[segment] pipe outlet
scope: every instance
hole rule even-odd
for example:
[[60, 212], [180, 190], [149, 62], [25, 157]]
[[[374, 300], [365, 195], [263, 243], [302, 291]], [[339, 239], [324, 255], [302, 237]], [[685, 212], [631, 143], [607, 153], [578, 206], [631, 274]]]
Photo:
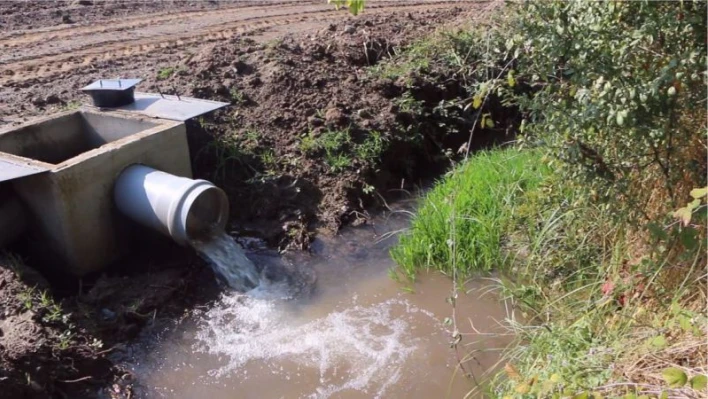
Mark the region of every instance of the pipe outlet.
[[119, 210], [134, 221], [168, 236], [181, 245], [187, 245], [192, 241], [224, 230], [226, 225], [229, 213], [229, 206], [227, 197], [223, 190], [204, 180], [196, 180], [177, 176], [142, 165], [131, 165], [120, 174], [114, 186], [114, 199]]

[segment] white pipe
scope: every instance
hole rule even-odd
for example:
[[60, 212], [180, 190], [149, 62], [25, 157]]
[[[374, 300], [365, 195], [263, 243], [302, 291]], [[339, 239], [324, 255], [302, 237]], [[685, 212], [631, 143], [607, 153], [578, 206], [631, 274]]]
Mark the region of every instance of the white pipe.
[[114, 187], [114, 197], [116, 205], [121, 212], [135, 221], [169, 236], [182, 245], [187, 245], [193, 240], [225, 229], [229, 212], [228, 199], [222, 190], [206, 180], [196, 180], [176, 176], [141, 165], [132, 165], [125, 169], [118, 178]]
[[0, 203], [0, 248], [1, 248], [15, 240], [24, 233], [27, 227], [26, 215], [20, 201], [14, 196], [10, 195], [9, 197], [3, 199]]

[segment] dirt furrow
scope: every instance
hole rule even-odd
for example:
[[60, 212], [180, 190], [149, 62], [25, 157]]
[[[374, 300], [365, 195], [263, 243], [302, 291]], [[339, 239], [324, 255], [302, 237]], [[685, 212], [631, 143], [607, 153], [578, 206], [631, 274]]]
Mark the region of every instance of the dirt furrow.
[[20, 32], [10, 32], [4, 37], [0, 35], [0, 47], [10, 49], [21, 46], [24, 53], [34, 45], [45, 44], [49, 41], [54, 41], [64, 39], [75, 41], [83, 37], [91, 35], [121, 32], [140, 28], [151, 27], [198, 18], [208, 18], [241, 13], [247, 15], [270, 10], [279, 10], [285, 7], [294, 8], [301, 8], [314, 2], [314, 0], [298, 2], [285, 1], [267, 5], [245, 5], [237, 3], [227, 5], [215, 10], [191, 10], [176, 12], [159, 13], [129, 17], [104, 25], [63, 25], [43, 30]]
[[[16, 62], [11, 62], [0, 66], [0, 85], [9, 86], [17, 85], [32, 79], [47, 78], [79, 68], [89, 66], [94, 62], [120, 59], [167, 49], [184, 48], [214, 41], [223, 40], [250, 32], [286, 25], [308, 23], [316, 25], [349, 17], [346, 13], [335, 11], [325, 5], [311, 5], [291, 7], [277, 7], [273, 10], [282, 10], [275, 14], [267, 14], [269, 10], [261, 11], [267, 15], [236, 15], [216, 16], [182, 25], [169, 24], [151, 28], [148, 32], [138, 33], [133, 31], [135, 38], [116, 38], [114, 34], [107, 34], [113, 40], [90, 44], [74, 49], [59, 45], [51, 48], [52, 53]], [[373, 4], [367, 9], [368, 13], [384, 13], [402, 9], [411, 10], [421, 10], [447, 7], [460, 2], [439, 1], [422, 1], [414, 3], [395, 3]], [[234, 9], [237, 13], [243, 9]], [[241, 18], [233, 21], [233, 17]]]

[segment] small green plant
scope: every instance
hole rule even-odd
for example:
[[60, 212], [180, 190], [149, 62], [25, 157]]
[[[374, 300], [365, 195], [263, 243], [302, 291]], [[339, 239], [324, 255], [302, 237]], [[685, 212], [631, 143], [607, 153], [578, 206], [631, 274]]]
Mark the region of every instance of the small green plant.
[[312, 131], [302, 138], [300, 144], [301, 151], [310, 156], [323, 153], [325, 162], [333, 173], [338, 173], [343, 171], [352, 165], [352, 157], [349, 151], [351, 151], [351, 137], [348, 129], [343, 130], [328, 130], [315, 137]]
[[18, 294], [18, 298], [22, 304], [24, 309], [31, 312], [34, 308], [34, 303], [35, 289], [33, 288], [29, 287], [23, 291]]
[[230, 90], [230, 97], [233, 105], [234, 104], [241, 104], [245, 103], [246, 99], [246, 97], [244, 93], [237, 88], [233, 86]]
[[[203, 159], [203, 157], [212, 157], [215, 162], [213, 169], [213, 178], [218, 179], [225, 180], [231, 164], [234, 162], [242, 164], [246, 158], [253, 155], [253, 151], [249, 148], [245, 148], [241, 139], [238, 135], [232, 133], [221, 136], [211, 141], [203, 148], [199, 152], [195, 157], [197, 161]], [[257, 143], [249, 143], [246, 145], [257, 145]]]
[[342, 154], [338, 154], [336, 155], [326, 156], [325, 161], [328, 165], [333, 173], [339, 173], [345, 170], [352, 165], [352, 160], [346, 156]]
[[93, 339], [89, 344], [89, 346], [95, 349], [101, 349], [103, 346], [104, 345], [102, 341], [98, 339], [94, 338]]
[[171, 77], [177, 70], [177, 68], [173, 67], [167, 67], [160, 69], [157, 74], [157, 79], [160, 80], [165, 80]]
[[382, 154], [386, 147], [386, 141], [382, 134], [377, 131], [371, 131], [364, 141], [364, 142], [355, 146], [355, 153], [357, 158], [361, 161], [372, 165], [378, 163]]
[[81, 102], [76, 100], [72, 100], [62, 105], [61, 110], [64, 111], [69, 111], [78, 109], [81, 105]]
[[387, 145], [387, 141], [381, 133], [376, 131], [371, 131], [360, 144], [354, 143], [348, 129], [342, 130], [328, 130], [316, 136], [311, 132], [301, 138], [300, 145], [300, 150], [308, 156], [316, 156], [322, 153], [325, 161], [333, 173], [338, 173], [345, 170], [354, 164], [354, 160], [356, 159], [363, 164], [370, 165], [375, 165], [379, 161], [381, 156]]
[[302, 137], [300, 143], [299, 147], [302, 152], [306, 154], [313, 154], [320, 149], [320, 144], [315, 136], [310, 131], [310, 133]]
[[275, 153], [273, 150], [268, 149], [264, 151], [259, 155], [261, 162], [266, 170], [266, 174], [277, 174], [279, 169], [280, 164], [279, 163]]
[[44, 317], [43, 315], [42, 320], [48, 323], [64, 322], [68, 320], [68, 316], [63, 313], [61, 306], [55, 303], [48, 291], [45, 290], [40, 293], [39, 297], [38, 310], [44, 312]]
[[417, 100], [413, 97], [412, 92], [406, 91], [402, 96], [396, 99], [396, 103], [399, 107], [400, 111], [417, 115], [421, 115], [424, 111], [424, 107], [422, 101]]
[[74, 336], [74, 333], [69, 329], [68, 329], [64, 331], [58, 336], [59, 341], [57, 345], [58, 349], [63, 350], [64, 350], [68, 349], [71, 345], [72, 340]]

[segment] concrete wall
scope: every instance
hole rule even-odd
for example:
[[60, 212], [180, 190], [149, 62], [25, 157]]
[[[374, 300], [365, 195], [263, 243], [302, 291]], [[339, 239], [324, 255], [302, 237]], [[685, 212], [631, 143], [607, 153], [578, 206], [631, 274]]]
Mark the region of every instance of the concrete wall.
[[159, 123], [154, 120], [125, 118], [115, 114], [74, 111], [64, 113], [41, 119], [30, 124], [0, 132], [0, 151], [19, 156], [52, 164], [58, 164], [85, 152], [136, 133], [156, 127]]
[[[113, 202], [113, 185], [116, 178], [124, 168], [132, 164], [141, 163], [172, 174], [188, 177], [192, 176], [185, 125], [180, 122], [142, 118], [115, 112], [109, 114], [81, 111], [78, 120], [84, 125], [78, 128], [95, 143], [105, 140], [110, 142], [58, 163], [47, 173], [26, 177], [13, 182], [15, 190], [30, 211], [30, 230], [37, 239], [37, 249], [39, 256], [44, 255], [46, 261], [79, 276], [99, 270], [125, 254], [130, 248], [131, 231], [133, 224], [118, 212]], [[12, 137], [23, 137], [16, 131], [33, 132], [33, 138], [52, 137], [52, 133], [59, 131], [50, 119], [31, 126], [20, 127], [9, 133], [0, 133], [0, 150], [21, 147], [12, 143]], [[65, 122], [78, 116], [74, 113], [61, 115], [56, 119], [65, 129], [77, 127], [73, 122]], [[35, 146], [33, 151], [43, 148], [44, 143]]]
[[59, 163], [74, 156], [91, 149], [90, 145], [86, 140], [82, 140], [81, 133], [83, 129], [81, 114], [77, 112], [58, 114], [55, 118], [45, 118], [32, 124], [0, 132], [0, 151], [19, 156], [52, 164]]

